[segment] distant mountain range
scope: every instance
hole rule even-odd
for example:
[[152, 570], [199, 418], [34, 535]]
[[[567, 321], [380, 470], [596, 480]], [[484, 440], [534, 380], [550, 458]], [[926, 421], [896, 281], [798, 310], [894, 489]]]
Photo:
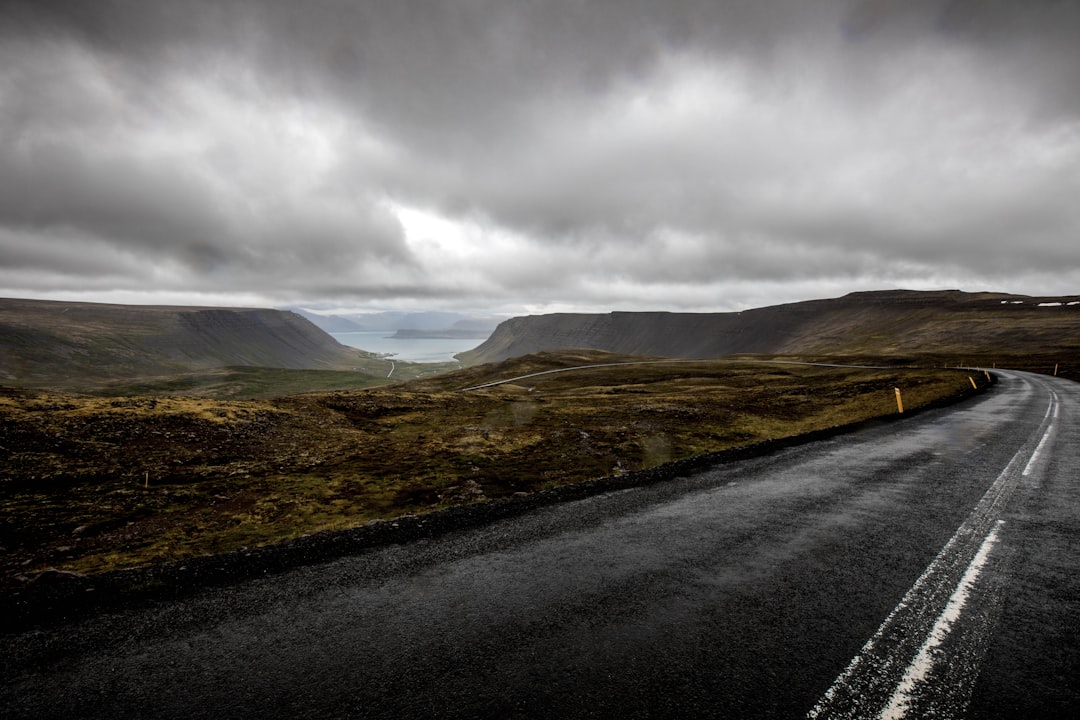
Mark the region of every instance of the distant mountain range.
[[288, 309], [302, 316], [326, 332], [330, 333], [386, 331], [400, 337], [444, 337], [486, 339], [499, 323], [501, 318], [490, 316], [479, 316], [448, 312], [392, 312], [323, 314], [302, 308], [294, 307]]
[[[1067, 375], [1080, 373], [1080, 297], [1031, 297], [993, 293], [885, 291], [854, 293], [837, 299], [817, 300], [730, 313], [619, 312], [604, 314], [555, 314], [513, 318], [500, 323], [488, 339], [473, 350], [457, 355], [466, 364], [490, 363], [535, 352], [568, 349], [592, 349], [624, 354], [685, 358], [705, 358], [744, 354], [865, 357], [900, 363], [934, 356], [958, 362], [1007, 362], [1016, 367], [1068, 365]], [[374, 362], [372, 354], [344, 346], [297, 312], [268, 309], [135, 306], [0, 299], [0, 384], [75, 389], [106, 386], [134, 379], [204, 372], [229, 367], [356, 370]], [[376, 327], [410, 336], [463, 337], [473, 319], [448, 313], [422, 314], [387, 313], [367, 325], [438, 322], [441, 328]]]
[[554, 314], [513, 318], [500, 324], [489, 339], [473, 350], [457, 355], [464, 363], [479, 364], [498, 361], [538, 351], [568, 348], [591, 348], [617, 353], [686, 358], [704, 358], [738, 354], [856, 355], [898, 357], [948, 353], [984, 356], [1033, 354], [1071, 356], [1080, 355], [1080, 297], [1032, 297], [994, 293], [967, 293], [959, 291], [898, 291], [856, 292], [840, 298], [808, 301], [729, 313], [616, 312], [605, 314]]

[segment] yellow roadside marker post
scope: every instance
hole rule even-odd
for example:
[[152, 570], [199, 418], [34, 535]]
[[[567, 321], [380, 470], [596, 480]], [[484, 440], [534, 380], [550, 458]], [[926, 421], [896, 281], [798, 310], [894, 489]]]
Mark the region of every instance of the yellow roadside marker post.
[[974, 377], [969, 376], [969, 380], [973, 388], [977, 390], [977, 385], [973, 378]]
[[1058, 374], [1058, 363], [1055, 363], [1054, 374], [1055, 378]]
[[898, 413], [902, 414], [904, 412], [900, 388], [894, 388], [897, 405], [898, 409]]

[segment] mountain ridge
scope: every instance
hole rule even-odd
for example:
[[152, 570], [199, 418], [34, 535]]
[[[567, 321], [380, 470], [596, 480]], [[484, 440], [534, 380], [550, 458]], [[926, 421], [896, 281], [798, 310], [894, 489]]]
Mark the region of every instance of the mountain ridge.
[[369, 358], [369, 354], [342, 345], [307, 320], [292, 312], [263, 308], [246, 308], [126, 305], [0, 298], [0, 382], [8, 384], [78, 386], [90, 379], [112, 379], [199, 371], [228, 366], [298, 369], [350, 369], [355, 363]]
[[1075, 354], [1080, 352], [1080, 297], [1035, 297], [989, 292], [887, 290], [852, 293], [839, 298], [812, 300], [727, 313], [615, 312], [604, 314], [565, 313], [512, 318], [500, 324], [485, 343], [456, 357], [468, 364], [482, 364], [547, 350], [586, 348], [618, 353], [685, 358], [700, 358], [742, 354], [846, 354], [883, 355], [963, 352], [993, 354], [1003, 351]]

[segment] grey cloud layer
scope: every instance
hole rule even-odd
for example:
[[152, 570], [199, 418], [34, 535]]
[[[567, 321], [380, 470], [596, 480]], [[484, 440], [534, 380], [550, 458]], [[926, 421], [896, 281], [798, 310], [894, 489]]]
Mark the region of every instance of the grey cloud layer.
[[[759, 293], [946, 282], [1036, 292], [1051, 278], [1075, 286], [1080, 184], [1080, 9], [1078, 2], [979, 0], [576, 2], [128, 2], [7, 2], [0, 28], [0, 289], [13, 293], [80, 288], [263, 293], [269, 300], [474, 297], [477, 302], [625, 306], [643, 298], [654, 307], [753, 304]], [[414, 207], [478, 230], [425, 247], [403, 227], [393, 208]]]

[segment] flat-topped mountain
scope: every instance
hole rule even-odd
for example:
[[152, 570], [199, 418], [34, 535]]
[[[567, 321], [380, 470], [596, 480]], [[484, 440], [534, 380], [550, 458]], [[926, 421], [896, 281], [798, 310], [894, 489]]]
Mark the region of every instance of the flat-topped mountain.
[[240, 366], [297, 369], [349, 369], [370, 356], [364, 352], [341, 345], [309, 321], [292, 312], [268, 309], [120, 305], [13, 299], [0, 299], [0, 384], [74, 386], [85, 385], [87, 379], [108, 379], [184, 373], [229, 366]]
[[603, 314], [554, 314], [513, 318], [500, 324], [488, 340], [476, 348], [458, 356], [464, 363], [475, 364], [498, 361], [538, 351], [587, 347], [616, 353], [687, 358], [702, 358], [741, 354], [861, 355], [892, 356], [955, 353], [989, 356], [1007, 353], [1080, 354], [1080, 297], [1037, 298], [997, 293], [967, 293], [959, 291], [901, 291], [855, 292], [840, 298], [808, 301], [729, 313], [618, 312]]

